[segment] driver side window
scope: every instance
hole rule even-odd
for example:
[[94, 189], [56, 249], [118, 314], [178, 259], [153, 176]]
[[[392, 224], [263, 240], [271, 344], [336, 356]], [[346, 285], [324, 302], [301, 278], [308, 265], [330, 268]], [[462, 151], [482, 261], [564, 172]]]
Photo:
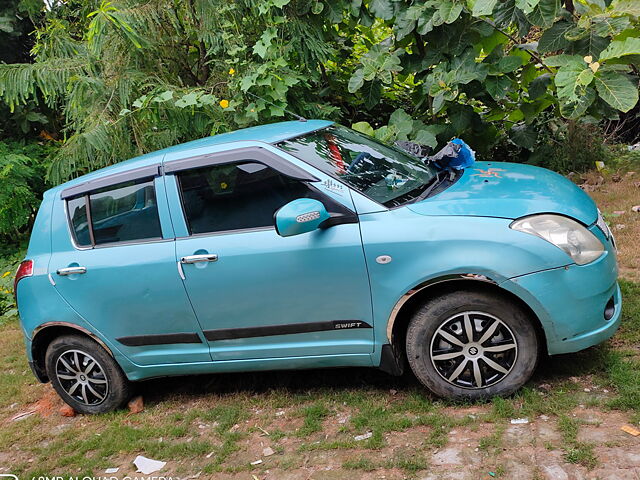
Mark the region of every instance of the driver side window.
[[177, 174], [183, 203], [183, 207], [190, 234], [199, 234], [269, 227], [274, 226], [274, 213], [282, 206], [298, 198], [314, 198], [323, 202], [328, 210], [341, 213], [346, 209], [323, 195], [308, 184], [284, 175], [260, 163], [248, 160], [242, 162], [209, 166], [182, 171]]

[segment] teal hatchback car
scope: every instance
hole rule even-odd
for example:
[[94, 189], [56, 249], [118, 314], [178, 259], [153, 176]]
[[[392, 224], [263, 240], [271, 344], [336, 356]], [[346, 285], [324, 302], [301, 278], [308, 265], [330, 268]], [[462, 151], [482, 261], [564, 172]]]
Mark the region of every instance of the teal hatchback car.
[[80, 413], [101, 413], [120, 407], [130, 396], [132, 382], [155, 377], [204, 373], [358, 366], [376, 367], [395, 376], [408, 367], [429, 390], [442, 397], [474, 399], [513, 393], [530, 378], [541, 355], [574, 352], [604, 341], [617, 330], [622, 312], [614, 240], [593, 201], [574, 184], [552, 171], [521, 164], [477, 162], [464, 170], [441, 169], [406, 152], [331, 122], [315, 120], [277, 123], [222, 134], [158, 151], [86, 175], [46, 191], [33, 230], [27, 255], [16, 275], [16, 292], [29, 363], [40, 382], [51, 381], [61, 398]]

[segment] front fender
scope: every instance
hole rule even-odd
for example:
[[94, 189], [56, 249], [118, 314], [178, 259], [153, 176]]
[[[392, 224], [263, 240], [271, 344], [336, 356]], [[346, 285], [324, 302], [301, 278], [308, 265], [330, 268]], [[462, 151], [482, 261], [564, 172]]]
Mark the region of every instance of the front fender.
[[[376, 345], [387, 344], [387, 327], [394, 310], [405, 295], [412, 290], [442, 278], [467, 278], [500, 284], [510, 278], [532, 272], [561, 267], [572, 263], [570, 258], [558, 248], [537, 237], [509, 229], [510, 219], [486, 217], [444, 216], [427, 216], [416, 214], [405, 208], [361, 215], [360, 222], [365, 255], [370, 278], [374, 316]], [[392, 261], [380, 264], [376, 259], [381, 256], [390, 256]]]

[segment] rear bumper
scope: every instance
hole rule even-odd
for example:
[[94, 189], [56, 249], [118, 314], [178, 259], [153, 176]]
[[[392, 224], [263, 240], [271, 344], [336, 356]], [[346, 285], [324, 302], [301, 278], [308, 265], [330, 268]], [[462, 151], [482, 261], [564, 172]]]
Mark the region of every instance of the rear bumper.
[[620, 326], [622, 305], [621, 293], [617, 281], [617, 264], [614, 250], [607, 241], [608, 249], [598, 260], [583, 266], [571, 265], [512, 278], [500, 285], [518, 296], [530, 306], [541, 322], [545, 332], [548, 353], [552, 355], [575, 352], [603, 342], [612, 336]]

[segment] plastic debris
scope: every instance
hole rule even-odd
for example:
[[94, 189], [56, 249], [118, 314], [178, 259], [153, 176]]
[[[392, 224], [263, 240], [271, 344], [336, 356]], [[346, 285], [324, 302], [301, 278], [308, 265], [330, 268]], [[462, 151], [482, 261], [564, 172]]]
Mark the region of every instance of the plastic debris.
[[140, 455], [135, 458], [133, 462], [137, 469], [137, 471], [146, 475], [156, 472], [160, 470], [166, 466], [166, 462], [150, 459]]
[[448, 169], [461, 170], [470, 166], [475, 162], [475, 152], [461, 139], [455, 138], [434, 155], [426, 158], [427, 162], [434, 165], [441, 170]]
[[258, 465], [264, 462], [260, 459], [257, 460], [252, 462], [251, 461], [251, 465]]
[[19, 421], [29, 417], [35, 414], [35, 410], [30, 410], [28, 411], [19, 413], [19, 414], [14, 415], [11, 419], [11, 421]]
[[262, 452], [264, 457], [267, 457], [272, 455], [276, 453], [275, 452], [271, 447], [265, 447]]
[[513, 424], [528, 424], [529, 422], [530, 421], [526, 418], [520, 418], [516, 419], [511, 419], [510, 423]]
[[355, 436], [354, 439], [354, 440], [359, 441], [365, 440], [372, 437], [372, 432], [367, 432], [367, 433], [360, 435]]
[[278, 416], [282, 416], [285, 415], [285, 412], [283, 411], [279, 411], [274, 415]]
[[105, 470], [105, 474], [113, 474], [118, 472], [119, 470], [118, 466], [113, 468], [108, 468]]
[[621, 427], [621, 430], [633, 436], [639, 436], [640, 434], [640, 430], [637, 429], [631, 426], [625, 425]]
[[632, 206], [631, 209], [633, 212], [640, 213], [640, 205], [634, 205], [636, 206]]

